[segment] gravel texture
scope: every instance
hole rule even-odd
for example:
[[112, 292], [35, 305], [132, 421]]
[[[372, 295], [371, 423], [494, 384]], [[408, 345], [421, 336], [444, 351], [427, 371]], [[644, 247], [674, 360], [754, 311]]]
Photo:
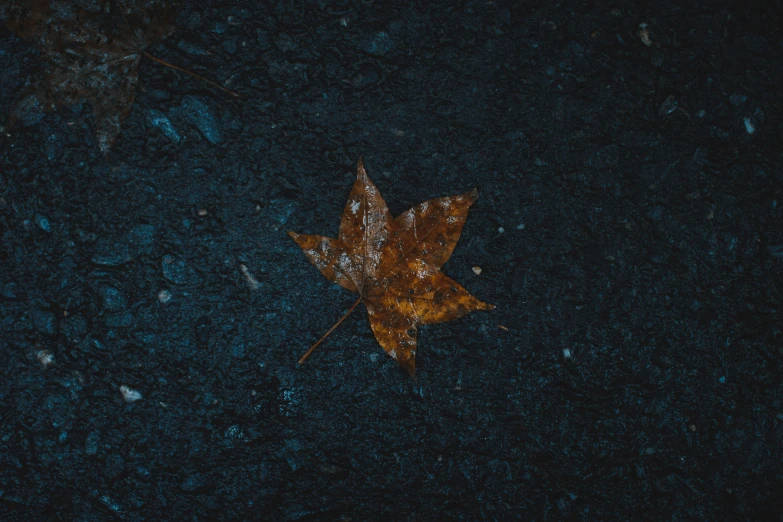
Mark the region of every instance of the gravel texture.
[[[104, 157], [97, 148], [90, 105], [73, 106], [23, 122], [0, 136], [0, 520], [217, 520], [777, 520], [783, 472], [783, 171], [781, 167], [783, 54], [779, 11], [725, 2], [444, 2], [320, 1], [310, 2], [194, 2], [179, 9], [174, 35], [148, 49], [154, 56], [197, 72], [241, 94], [239, 100], [147, 59], [142, 61], [137, 99], [113, 150]], [[422, 200], [479, 189], [460, 242], [443, 271], [498, 309], [419, 329], [418, 378], [412, 379], [376, 345], [362, 306], [301, 367], [296, 359], [353, 304], [353, 295], [323, 279], [286, 234], [287, 230], [334, 236], [360, 155], [395, 216]], [[40, 63], [38, 51], [0, 28], [0, 122]]]

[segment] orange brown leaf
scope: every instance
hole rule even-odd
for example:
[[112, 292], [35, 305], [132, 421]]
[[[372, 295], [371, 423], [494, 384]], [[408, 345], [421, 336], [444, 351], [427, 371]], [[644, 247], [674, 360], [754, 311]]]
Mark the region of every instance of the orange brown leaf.
[[[338, 238], [288, 232], [311, 262], [328, 279], [359, 295], [357, 302], [363, 301], [367, 307], [370, 324], [376, 338], [385, 351], [410, 373], [414, 374], [418, 325], [450, 321], [476, 310], [488, 310], [495, 307], [477, 299], [461, 286], [439, 270], [451, 255], [461, 234], [469, 208], [479, 195], [476, 190], [455, 196], [434, 199], [419, 204], [393, 219], [379, 191], [369, 178], [360, 159], [356, 178], [343, 213]], [[300, 362], [304, 361], [317, 342]]]

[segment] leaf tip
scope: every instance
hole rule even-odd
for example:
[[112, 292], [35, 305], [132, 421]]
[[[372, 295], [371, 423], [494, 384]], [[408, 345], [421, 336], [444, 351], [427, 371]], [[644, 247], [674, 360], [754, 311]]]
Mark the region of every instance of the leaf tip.
[[357, 169], [357, 177], [361, 177], [366, 176], [366, 173], [363, 161], [363, 157], [361, 155], [358, 160]]
[[290, 230], [286, 232], [290, 237], [296, 241], [299, 235], [299, 234], [293, 231]]
[[479, 195], [478, 190], [475, 188], [463, 195], [468, 200], [469, 204], [471, 204], [477, 200]]

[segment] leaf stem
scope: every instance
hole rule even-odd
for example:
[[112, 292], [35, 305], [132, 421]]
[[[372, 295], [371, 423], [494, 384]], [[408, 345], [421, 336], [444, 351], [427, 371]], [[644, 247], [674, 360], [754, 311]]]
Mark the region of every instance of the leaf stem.
[[146, 52], [142, 52], [142, 55], [162, 65], [187, 74], [203, 81], [227, 93], [236, 98], [240, 97], [238, 94], [223, 87], [218, 84], [207, 79], [193, 72], [162, 60]]
[[362, 297], [359, 298], [351, 307], [324, 335], [315, 343], [311, 346], [305, 354], [299, 359], [298, 364], [304, 364], [310, 355], [319, 344], [328, 336], [349, 316], [362, 300]]

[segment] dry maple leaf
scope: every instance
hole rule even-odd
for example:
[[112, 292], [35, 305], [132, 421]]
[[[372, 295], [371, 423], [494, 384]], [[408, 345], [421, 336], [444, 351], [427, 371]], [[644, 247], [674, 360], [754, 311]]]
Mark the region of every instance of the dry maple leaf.
[[170, 9], [162, 9], [159, 16], [151, 17], [144, 12], [145, 2], [135, 2], [126, 7], [120, 2], [106, 13], [94, 13], [81, 8], [73, 2], [57, 0], [23, 0], [8, 6], [6, 24], [16, 34], [38, 46], [46, 63], [48, 71], [44, 78], [36, 78], [12, 109], [8, 124], [9, 129], [20, 118], [31, 112], [45, 112], [86, 100], [92, 105], [95, 119], [96, 134], [101, 152], [107, 152], [118, 136], [122, 123], [131, 110], [138, 81], [138, 68], [142, 56], [167, 66], [197, 77], [221, 89], [225, 89], [191, 72], [167, 63], [148, 54], [145, 49], [154, 43], [168, 37], [175, 28], [169, 24], [173, 14]]
[[393, 219], [382, 196], [367, 175], [360, 158], [357, 177], [344, 210], [337, 239], [315, 235], [289, 234], [303, 250], [310, 261], [330, 280], [360, 296], [348, 311], [298, 362], [303, 363], [315, 347], [363, 301], [367, 307], [370, 324], [376, 338], [385, 351], [410, 373], [414, 374], [418, 325], [450, 321], [476, 310], [489, 310], [495, 306], [478, 300], [452, 279], [440, 272], [440, 268], [449, 258], [460, 236], [469, 208], [479, 195], [475, 189], [462, 195], [434, 199], [419, 204]]

